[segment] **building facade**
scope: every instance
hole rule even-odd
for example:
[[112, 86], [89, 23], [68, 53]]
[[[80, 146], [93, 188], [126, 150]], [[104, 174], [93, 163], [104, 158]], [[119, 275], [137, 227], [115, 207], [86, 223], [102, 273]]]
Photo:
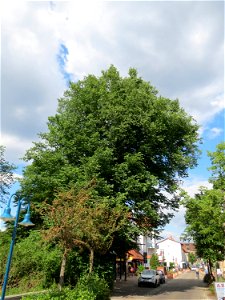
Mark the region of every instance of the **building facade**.
[[140, 253], [144, 256], [142, 257], [146, 256], [146, 259], [144, 263], [145, 267], [150, 268], [150, 259], [153, 253], [156, 253], [156, 247], [157, 247], [155, 239], [148, 236], [146, 236], [140, 235], [138, 239], [138, 244]]
[[167, 267], [170, 267], [172, 263], [176, 268], [186, 268], [187, 266], [187, 258], [182, 248], [182, 244], [181, 243], [176, 241], [172, 236], [169, 237], [161, 241], [157, 242], [157, 249], [156, 253], [158, 254], [159, 260], [161, 263], [165, 263]]

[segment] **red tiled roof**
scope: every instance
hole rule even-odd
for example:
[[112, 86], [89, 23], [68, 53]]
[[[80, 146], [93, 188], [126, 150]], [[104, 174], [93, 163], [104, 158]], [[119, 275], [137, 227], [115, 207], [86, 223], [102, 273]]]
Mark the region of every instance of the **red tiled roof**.
[[143, 255], [138, 251], [134, 249], [130, 250], [129, 249], [128, 254], [130, 257], [131, 255], [133, 259], [138, 260], [143, 260]]
[[183, 251], [188, 253], [189, 252], [196, 252], [196, 248], [194, 244], [192, 243], [183, 243], [181, 244], [182, 248]]

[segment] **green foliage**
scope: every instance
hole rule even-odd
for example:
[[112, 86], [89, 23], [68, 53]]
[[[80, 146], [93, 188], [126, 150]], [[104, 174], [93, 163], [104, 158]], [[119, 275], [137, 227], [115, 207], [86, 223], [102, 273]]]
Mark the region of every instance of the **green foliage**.
[[68, 288], [66, 288], [61, 292], [57, 290], [50, 291], [47, 293], [42, 293], [34, 295], [24, 296], [23, 295], [22, 300], [53, 300], [51, 299], [58, 300], [88, 300], [96, 300], [96, 296], [95, 295], [92, 291], [84, 290], [76, 290], [78, 289], [71, 290]]
[[192, 265], [195, 261], [196, 263], [197, 258], [195, 254], [193, 253], [188, 253], [188, 260]]
[[[48, 244], [44, 243], [41, 237], [40, 232], [32, 230], [27, 238], [22, 239], [15, 244], [12, 262], [11, 264], [10, 275], [8, 282], [8, 288], [10, 288], [19, 291], [18, 288], [19, 286], [21, 292], [30, 290], [38, 288], [38, 289], [47, 287], [51, 286], [58, 277], [59, 270], [61, 259], [61, 252], [59, 248]], [[8, 241], [7, 248], [5, 255], [7, 255], [10, 244]], [[6, 259], [5, 257], [4, 263], [6, 263]]]
[[[80, 187], [96, 177], [95, 193], [101, 198], [107, 197], [112, 207], [117, 202], [129, 207], [132, 212], [133, 223], [141, 231], [155, 231], [169, 221], [171, 214], [164, 213], [163, 207], [174, 209], [178, 208], [179, 198], [176, 193], [181, 178], [187, 176], [187, 169], [195, 166], [198, 153], [197, 147], [198, 135], [198, 127], [194, 121], [179, 105], [178, 100], [172, 100], [159, 96], [155, 88], [138, 76], [136, 70], [130, 69], [128, 77], [122, 78], [116, 68], [112, 66], [107, 70], [102, 72], [100, 77], [90, 75], [75, 83], [71, 83], [69, 88], [59, 102], [57, 114], [49, 118], [48, 125], [48, 132], [40, 134], [41, 141], [27, 152], [25, 159], [32, 162], [26, 169], [21, 184], [24, 195], [32, 195], [32, 202], [37, 203], [47, 200], [50, 204], [59, 190], [66, 190], [71, 187]], [[123, 238], [132, 237], [132, 232], [128, 232]], [[165, 195], [165, 190], [171, 197]]]
[[209, 283], [209, 290], [213, 296], [214, 295], [216, 294], [215, 287], [214, 283]]
[[[88, 251], [86, 250], [82, 251], [77, 247], [78, 248], [75, 247], [68, 255], [67, 259], [67, 263], [65, 273], [65, 285], [69, 286], [74, 287], [79, 279], [80, 276], [88, 270], [89, 266]], [[58, 278], [58, 273], [57, 276]]]
[[137, 273], [139, 276], [145, 269], [145, 267], [144, 266], [140, 264], [139, 266], [138, 264]]
[[4, 156], [5, 148], [4, 146], [0, 145], [0, 202], [6, 203], [5, 196], [9, 194], [9, 190], [14, 181], [13, 174], [13, 170], [17, 169], [16, 168], [15, 165], [11, 164], [7, 161], [6, 161]]
[[92, 292], [95, 296], [96, 298], [94, 299], [99, 300], [106, 300], [110, 299], [110, 290], [107, 283], [105, 279], [99, 277], [97, 274], [93, 273], [91, 274], [83, 275], [78, 282], [76, 286], [76, 290], [80, 292], [78, 293], [82, 293], [83, 291], [87, 291]]
[[119, 203], [115, 203], [113, 208], [107, 201], [93, 201], [98, 199], [93, 199], [91, 193], [91, 187], [86, 187], [78, 191], [61, 192], [50, 206], [46, 202], [42, 208], [42, 214], [47, 228], [44, 232], [45, 239], [49, 241], [58, 243], [63, 250], [63, 256], [60, 273], [60, 279], [59, 283], [61, 287], [64, 282], [64, 277], [67, 257], [74, 247], [77, 246], [83, 249], [88, 249], [90, 259], [89, 270], [90, 274], [93, 270], [94, 258], [94, 253], [104, 254], [111, 248], [115, 233], [128, 223], [128, 212]]
[[[62, 253], [58, 246], [43, 241], [40, 232], [32, 230], [34, 231], [30, 231], [30, 236], [18, 241], [15, 246], [13, 256], [9, 280], [8, 279], [7, 292], [10, 294], [16, 294], [33, 291], [42, 290], [50, 287], [59, 281], [59, 273]], [[71, 286], [75, 286], [81, 274], [88, 270], [88, 253], [85, 251], [80, 251], [79, 248], [74, 248], [72, 252], [68, 256], [68, 262], [65, 277], [65, 284]], [[101, 277], [103, 275], [111, 289], [113, 285], [114, 276], [113, 264], [115, 257], [109, 254], [107, 255], [97, 255], [95, 263], [94, 269]], [[6, 232], [0, 232], [0, 246], [2, 251], [0, 251], [0, 262], [1, 266], [0, 271], [0, 275], [1, 285], [3, 282], [3, 277], [5, 270], [7, 257], [11, 240], [11, 236]]]
[[158, 255], [157, 254], [153, 253], [150, 259], [150, 266], [152, 270], [153, 268], [155, 271], [160, 264], [159, 262]]
[[1, 286], [3, 282], [3, 278], [6, 266], [7, 258], [10, 245], [11, 239], [11, 235], [6, 231], [2, 232], [0, 231], [0, 266], [0, 284]]
[[61, 300], [67, 299], [82, 300], [109, 300], [110, 298], [110, 291], [107, 284], [105, 280], [101, 278], [96, 274], [93, 274], [89, 275], [83, 275], [78, 282], [75, 288], [73, 289], [66, 288], [61, 291], [54, 290], [47, 293], [42, 293], [35, 295], [26, 296], [21, 299], [25, 300], [48, 300], [52, 299]]
[[208, 152], [209, 158], [210, 156], [212, 166], [208, 169], [212, 171], [212, 176], [209, 181], [212, 183], [213, 183], [213, 188], [216, 189], [221, 189], [225, 191], [225, 142], [221, 142], [221, 143], [217, 145], [217, 148], [215, 152]]
[[186, 207], [186, 211], [185, 220], [188, 225], [185, 234], [194, 240], [197, 250], [198, 256], [203, 258], [208, 261], [213, 262], [224, 260], [225, 256], [225, 242], [224, 227], [225, 221], [224, 198], [224, 193], [225, 185], [224, 187], [225, 163], [225, 143], [222, 143], [217, 146], [217, 151], [209, 153], [212, 163], [211, 169], [213, 172], [213, 177], [210, 179], [213, 184], [213, 189], [209, 190], [203, 187], [199, 189], [199, 193], [193, 198], [186, 197], [184, 204]]
[[100, 277], [105, 279], [108, 285], [111, 290], [113, 289], [115, 277], [116, 269], [115, 261], [116, 257], [115, 254], [108, 252], [104, 255], [100, 254], [96, 254], [94, 264], [94, 273], [98, 275]]
[[215, 261], [224, 259], [225, 251], [225, 244], [224, 229], [223, 225], [225, 222], [225, 214], [222, 209], [224, 200], [224, 193], [220, 190], [207, 190], [205, 189], [198, 195], [193, 199], [189, 199], [186, 203], [186, 207], [187, 209], [185, 218], [188, 225], [186, 231], [193, 239], [195, 243], [197, 250], [198, 256], [203, 258], [207, 260]]

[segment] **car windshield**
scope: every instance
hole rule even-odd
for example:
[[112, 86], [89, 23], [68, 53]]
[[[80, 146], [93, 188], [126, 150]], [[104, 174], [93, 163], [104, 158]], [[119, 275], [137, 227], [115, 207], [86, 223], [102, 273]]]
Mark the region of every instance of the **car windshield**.
[[142, 273], [142, 275], [155, 275], [155, 271], [153, 270], [144, 270]]

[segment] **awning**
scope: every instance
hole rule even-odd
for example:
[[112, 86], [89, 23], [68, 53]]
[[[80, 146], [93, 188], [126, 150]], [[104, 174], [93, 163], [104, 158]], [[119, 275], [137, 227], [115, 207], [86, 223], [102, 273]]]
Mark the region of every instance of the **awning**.
[[137, 250], [133, 249], [131, 251], [130, 249], [127, 253], [128, 255], [128, 260], [130, 261], [134, 260], [138, 260], [143, 261], [143, 255]]

